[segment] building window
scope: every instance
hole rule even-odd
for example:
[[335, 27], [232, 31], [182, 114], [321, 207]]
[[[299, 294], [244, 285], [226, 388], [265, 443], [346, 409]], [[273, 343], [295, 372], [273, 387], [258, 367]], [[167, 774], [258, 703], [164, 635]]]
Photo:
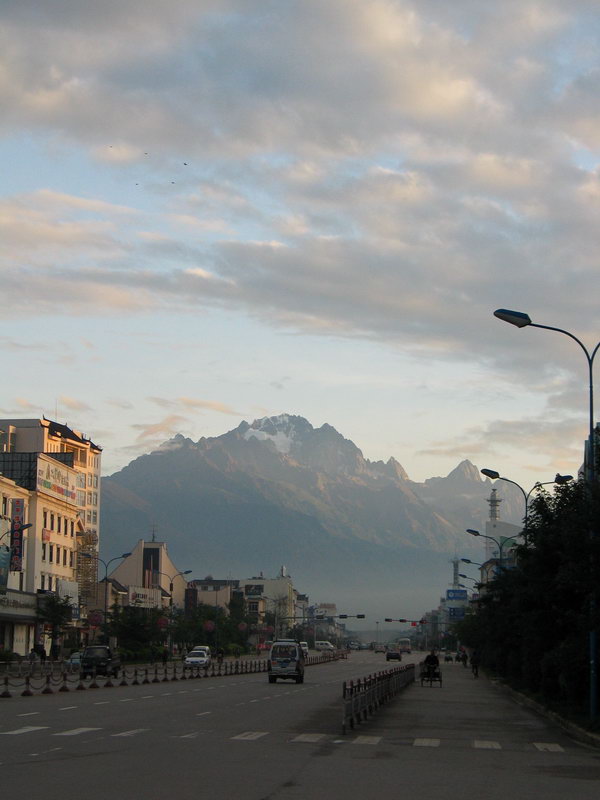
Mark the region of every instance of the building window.
[[73, 539], [74, 535], [74, 522], [75, 521], [71, 520], [70, 525], [70, 535]]
[[92, 524], [97, 524], [97, 511], [93, 511], [92, 514]]
[[85, 506], [86, 495], [84, 490], [77, 490], [77, 505], [80, 507]]
[[94, 474], [93, 483], [94, 488], [98, 488], [98, 476]]
[[93, 478], [92, 474], [88, 474], [87, 479], [87, 483], [88, 487], [92, 487], [93, 483]]
[[53, 513], [51, 513], [50, 516], [50, 529], [53, 530], [54, 530], [55, 522], [55, 517]]
[[63, 566], [66, 566], [67, 564], [67, 549], [65, 548], [63, 548]]
[[48, 512], [45, 508], [43, 511], [43, 528], [47, 528], [48, 526]]
[[60, 565], [61, 555], [61, 550], [60, 546], [57, 545], [56, 548], [56, 562], [59, 566]]
[[94, 492], [92, 498], [92, 504], [93, 506], [97, 506], [98, 504], [98, 493], [96, 492]]
[[92, 512], [88, 511], [86, 513], [86, 523], [91, 524], [91, 513]]
[[45, 590], [45, 575], [43, 574], [42, 573], [40, 581], [41, 580], [40, 586], [41, 590]]
[[72, 550], [70, 550], [69, 553], [69, 567], [73, 568], [74, 559]]
[[49, 562], [52, 563], [53, 563], [54, 557], [54, 546], [55, 545], [51, 544], [49, 546]]
[[87, 505], [92, 505], [92, 492], [87, 491]]
[[59, 515], [57, 515], [57, 532], [60, 533], [62, 532], [62, 517]]
[[42, 561], [46, 561], [47, 551], [47, 547], [46, 543], [42, 543]]

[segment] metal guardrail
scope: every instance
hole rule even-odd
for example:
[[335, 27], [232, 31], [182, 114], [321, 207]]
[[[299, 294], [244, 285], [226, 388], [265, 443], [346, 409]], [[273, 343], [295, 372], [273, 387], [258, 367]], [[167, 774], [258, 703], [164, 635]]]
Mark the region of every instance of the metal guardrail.
[[[57, 662], [44, 666], [45, 671], [21, 675], [5, 675], [0, 680], [0, 698], [11, 698], [15, 694], [26, 696], [103, 688], [113, 688], [117, 686], [133, 686], [145, 684], [196, 679], [213, 678], [267, 672], [268, 664], [267, 658], [254, 660], [214, 661], [207, 667], [189, 666], [173, 662], [166, 664], [119, 668], [117, 676], [101, 676], [94, 673], [91, 678], [84, 680], [78, 669], [70, 672], [65, 669], [57, 670]], [[305, 666], [313, 666], [333, 662], [347, 657], [347, 651], [338, 651], [317, 656], [309, 656], [305, 661]]]
[[415, 681], [415, 664], [409, 664], [363, 677], [355, 681], [344, 682], [342, 691], [343, 705], [342, 734], [346, 733], [348, 725], [352, 728], [363, 721], [376, 712], [379, 707], [396, 695], [406, 686]]

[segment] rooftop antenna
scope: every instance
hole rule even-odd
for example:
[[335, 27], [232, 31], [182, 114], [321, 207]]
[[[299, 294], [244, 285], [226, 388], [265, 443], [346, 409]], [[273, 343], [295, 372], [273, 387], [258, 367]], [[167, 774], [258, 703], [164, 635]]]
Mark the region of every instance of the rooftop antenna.
[[156, 526], [154, 523], [151, 528], [152, 532], [152, 538], [151, 540], [152, 542], [156, 542]]

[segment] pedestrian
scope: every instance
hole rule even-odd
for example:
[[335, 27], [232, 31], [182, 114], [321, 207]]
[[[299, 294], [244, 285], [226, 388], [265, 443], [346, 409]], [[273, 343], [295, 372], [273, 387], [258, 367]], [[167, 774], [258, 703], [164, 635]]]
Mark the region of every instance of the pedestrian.
[[478, 671], [480, 663], [480, 659], [478, 651], [475, 649], [471, 654], [470, 659], [470, 663], [473, 675], [474, 678], [478, 678]]
[[461, 661], [463, 665], [464, 668], [467, 668], [468, 658], [466, 651], [463, 650], [461, 654]]

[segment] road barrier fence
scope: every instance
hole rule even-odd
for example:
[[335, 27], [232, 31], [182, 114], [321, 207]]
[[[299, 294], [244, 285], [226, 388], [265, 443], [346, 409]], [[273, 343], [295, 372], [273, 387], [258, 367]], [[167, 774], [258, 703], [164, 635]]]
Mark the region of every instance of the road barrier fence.
[[[49, 662], [36, 669], [21, 673], [6, 671], [0, 679], [0, 698], [10, 698], [17, 694], [24, 696], [103, 688], [113, 688], [117, 686], [133, 686], [154, 683], [234, 676], [268, 671], [268, 659], [240, 659], [238, 660], [225, 660], [221, 663], [214, 659], [208, 666], [187, 665], [176, 662], [121, 667], [115, 675], [98, 675], [95, 669], [91, 677], [85, 680], [78, 667], [74, 669], [65, 662]], [[308, 667], [329, 663], [348, 657], [347, 651], [340, 650], [307, 657], [304, 664]]]
[[380, 706], [394, 697], [405, 687], [415, 681], [415, 664], [409, 664], [405, 666], [398, 667], [372, 674], [354, 681], [344, 682], [342, 691], [343, 707], [342, 734], [346, 733], [348, 726], [353, 729], [355, 724], [359, 724], [377, 711]]

